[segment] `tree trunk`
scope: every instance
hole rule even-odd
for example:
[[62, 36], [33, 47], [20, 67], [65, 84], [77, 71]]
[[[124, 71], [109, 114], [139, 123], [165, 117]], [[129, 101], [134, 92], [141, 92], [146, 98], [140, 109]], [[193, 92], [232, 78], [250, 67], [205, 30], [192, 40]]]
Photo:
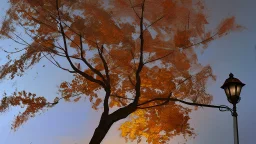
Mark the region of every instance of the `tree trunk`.
[[88, 144], [100, 144], [101, 142], [104, 138], [109, 130], [113, 123], [106, 122], [105, 124], [102, 120], [102, 122], [100, 122], [98, 126], [95, 130], [92, 138], [91, 139], [90, 143]]
[[96, 128], [92, 137], [89, 144], [100, 144], [108, 132], [110, 128], [113, 124], [114, 123], [120, 120], [125, 118], [129, 115], [136, 110], [136, 106], [131, 104], [121, 108], [120, 108], [111, 114], [110, 115], [106, 115], [102, 114], [101, 119], [97, 128]]

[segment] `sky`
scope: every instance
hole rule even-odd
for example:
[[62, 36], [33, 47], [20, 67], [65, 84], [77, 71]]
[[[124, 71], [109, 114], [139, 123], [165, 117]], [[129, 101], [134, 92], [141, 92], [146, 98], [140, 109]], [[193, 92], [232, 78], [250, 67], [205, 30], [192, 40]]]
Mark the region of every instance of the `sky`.
[[[225, 93], [220, 87], [231, 72], [244, 83], [246, 84], [241, 93], [241, 100], [238, 105], [238, 122], [240, 143], [245, 144], [250, 144], [255, 143], [254, 136], [256, 132], [256, 103], [254, 105], [256, 72], [256, 21], [255, 17], [256, 11], [255, 7], [256, 1], [252, 0], [206, 0], [206, 6], [209, 11], [209, 17], [211, 25], [216, 25], [224, 18], [228, 16], [235, 16], [238, 23], [245, 27], [244, 31], [232, 33], [211, 43], [208, 48], [203, 54], [199, 56], [199, 61], [205, 65], [210, 64], [213, 69], [213, 73], [217, 76], [217, 80], [208, 84], [208, 92], [213, 95], [212, 105], [226, 105], [231, 106], [226, 99]], [[91, 109], [91, 105], [86, 99], [77, 103], [71, 103], [61, 102], [53, 108], [31, 119], [23, 125], [15, 132], [11, 130], [11, 124], [18, 113], [18, 109], [12, 107], [8, 112], [0, 114], [0, 134], [1, 136], [0, 143], [7, 144], [88, 144], [89, 141], [98, 123], [101, 112], [101, 110], [96, 111]], [[176, 137], [169, 143], [176, 144], [182, 143], [191, 144], [213, 144], [222, 143], [229, 144], [233, 143], [233, 119], [230, 112], [221, 112], [217, 109], [202, 108], [192, 112], [190, 122], [192, 127], [194, 127], [197, 135], [194, 139], [189, 139], [186, 141], [181, 137]], [[46, 60], [31, 69], [21, 78], [17, 78], [13, 81], [6, 80], [0, 82], [0, 95], [3, 91], [10, 92], [17, 88], [20, 90], [24, 89], [45, 96], [50, 100], [57, 96], [57, 85], [64, 80], [71, 80], [73, 76], [56, 68], [52, 65], [42, 66], [47, 62]], [[113, 124], [113, 126], [101, 144], [124, 144], [125, 142], [120, 136], [118, 129], [120, 122]], [[1, 0], [1, 4], [0, 23], [4, 17], [3, 12], [8, 5], [5, 0]], [[8, 40], [2, 41], [1, 39], [0, 47], [19, 46]], [[4, 59], [0, 55], [0, 64], [4, 64]]]

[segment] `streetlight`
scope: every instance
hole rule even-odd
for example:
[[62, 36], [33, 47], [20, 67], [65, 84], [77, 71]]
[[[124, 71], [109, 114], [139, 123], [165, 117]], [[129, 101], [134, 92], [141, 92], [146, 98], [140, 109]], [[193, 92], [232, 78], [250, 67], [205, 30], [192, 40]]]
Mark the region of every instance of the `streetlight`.
[[228, 101], [232, 104], [233, 104], [233, 109], [231, 111], [233, 117], [234, 135], [234, 142], [235, 144], [239, 144], [238, 128], [237, 117], [236, 104], [241, 100], [240, 95], [242, 88], [245, 84], [240, 81], [239, 79], [233, 77], [235, 76], [231, 73], [230, 73], [228, 78], [221, 87], [225, 91], [227, 98]]
[[242, 88], [245, 84], [244, 84], [238, 79], [233, 77], [235, 76], [231, 73], [230, 72], [229, 76], [228, 80], [227, 78], [222, 87], [220, 88], [224, 89], [225, 92], [228, 100], [231, 104], [235, 105], [239, 102], [241, 98], [240, 97], [241, 90]]
[[188, 105], [195, 106], [206, 107], [213, 108], [217, 108], [221, 111], [230, 111], [233, 117], [234, 135], [234, 144], [239, 144], [238, 129], [237, 118], [237, 114], [236, 105], [240, 100], [240, 94], [243, 86], [245, 86], [246, 85], [239, 80], [239, 79], [233, 77], [235, 76], [231, 73], [230, 73], [228, 78], [221, 87], [225, 91], [228, 101], [233, 105], [233, 109], [225, 105], [212, 105], [196, 103], [192, 102], [188, 102], [183, 100], [180, 100], [176, 98], [170, 98], [170, 96], [167, 100], [167, 102], [170, 101], [175, 101], [183, 103]]

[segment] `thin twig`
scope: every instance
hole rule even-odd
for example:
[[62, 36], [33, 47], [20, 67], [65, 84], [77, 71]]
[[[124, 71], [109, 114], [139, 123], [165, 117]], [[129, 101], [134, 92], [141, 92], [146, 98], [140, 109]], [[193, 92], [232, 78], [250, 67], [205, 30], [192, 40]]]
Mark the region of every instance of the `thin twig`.
[[159, 21], [163, 18], [164, 18], [165, 15], [164, 15], [160, 17], [149, 25], [143, 30], [145, 31], [153, 25]]

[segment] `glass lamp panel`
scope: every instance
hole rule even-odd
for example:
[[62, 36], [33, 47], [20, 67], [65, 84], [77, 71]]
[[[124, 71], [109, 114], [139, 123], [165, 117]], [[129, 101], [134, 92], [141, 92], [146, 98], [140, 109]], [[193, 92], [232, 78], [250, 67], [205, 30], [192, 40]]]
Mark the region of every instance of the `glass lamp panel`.
[[228, 87], [225, 87], [225, 92], [227, 97], [230, 97], [230, 95]]
[[242, 86], [238, 84], [237, 87], [237, 96], [240, 96], [241, 91], [242, 87]]
[[234, 85], [230, 85], [229, 87], [230, 91], [230, 95], [231, 97], [236, 96], [236, 86]]

